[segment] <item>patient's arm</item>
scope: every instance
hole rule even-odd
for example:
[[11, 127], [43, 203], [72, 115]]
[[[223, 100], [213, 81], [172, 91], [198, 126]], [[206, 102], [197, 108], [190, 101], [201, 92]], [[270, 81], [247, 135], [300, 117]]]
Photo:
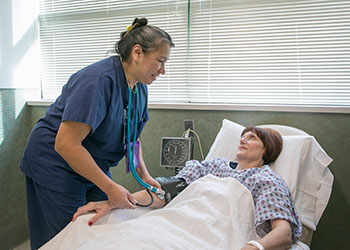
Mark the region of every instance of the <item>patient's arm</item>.
[[[265, 235], [262, 239], [257, 241], [263, 246], [265, 250], [281, 250], [290, 249], [292, 245], [292, 235], [290, 223], [288, 221], [281, 219], [276, 219], [271, 221], [272, 225], [272, 231]], [[244, 250], [249, 250], [258, 249], [258, 248], [249, 244], [246, 245], [246, 246], [241, 249]]]
[[[137, 202], [137, 204], [145, 205], [150, 203], [151, 202], [151, 198], [149, 194], [146, 190], [142, 190], [132, 194], [136, 200]], [[149, 207], [159, 208], [163, 207], [165, 205], [165, 201], [164, 199], [162, 200], [157, 197], [157, 195], [152, 192], [151, 193], [152, 197], [153, 195], [153, 202], [151, 206]]]

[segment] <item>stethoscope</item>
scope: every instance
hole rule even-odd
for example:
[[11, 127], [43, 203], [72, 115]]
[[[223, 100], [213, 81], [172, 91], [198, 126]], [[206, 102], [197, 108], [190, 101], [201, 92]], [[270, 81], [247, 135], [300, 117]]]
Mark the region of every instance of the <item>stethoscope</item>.
[[165, 191], [152, 186], [147, 183], [144, 182], [139, 176], [136, 171], [135, 164], [135, 146], [137, 132], [138, 116], [139, 95], [138, 92], [137, 87], [135, 88], [136, 100], [135, 111], [136, 109], [135, 116], [135, 125], [134, 129], [133, 146], [131, 151], [131, 147], [130, 135], [131, 125], [131, 106], [132, 92], [130, 86], [128, 89], [129, 95], [127, 113], [127, 152], [132, 155], [129, 155], [129, 165], [133, 176], [137, 182], [145, 188], [150, 195], [152, 199], [150, 204], [144, 205], [139, 204], [137, 203], [136, 205], [144, 207], [150, 206], [153, 202], [153, 198], [151, 194], [149, 193], [151, 192], [155, 193], [159, 199], [164, 199], [165, 193]]

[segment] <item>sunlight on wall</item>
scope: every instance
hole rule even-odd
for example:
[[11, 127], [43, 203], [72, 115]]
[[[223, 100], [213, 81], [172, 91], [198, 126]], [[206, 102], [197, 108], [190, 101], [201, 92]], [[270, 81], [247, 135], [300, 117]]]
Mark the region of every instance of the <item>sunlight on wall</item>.
[[14, 109], [15, 107], [15, 119], [17, 119], [22, 110], [26, 103], [26, 101], [22, 93], [24, 92], [20, 91], [16, 91], [15, 94], [14, 99], [15, 105]]
[[40, 89], [35, 89], [27, 90], [27, 89], [23, 91], [19, 90], [15, 91], [14, 96], [14, 101], [15, 115], [15, 119], [17, 119], [20, 114], [25, 107], [26, 105], [27, 100], [36, 100], [40, 99]]
[[0, 94], [0, 145], [1, 145], [4, 139], [4, 131], [3, 116], [4, 116], [2, 108], [3, 108], [2, 95], [1, 91]]
[[39, 1], [33, 0], [12, 0], [12, 43], [13, 47], [18, 43], [25, 33], [30, 27], [31, 25], [35, 24], [35, 19], [37, 18], [38, 14], [38, 7], [37, 2]]
[[3, 39], [0, 39], [0, 68], [2, 65], [2, 45], [1, 40]]
[[14, 87], [19, 88], [40, 88], [40, 66], [39, 47], [39, 39], [36, 39], [30, 48], [22, 58], [13, 71], [13, 81]]

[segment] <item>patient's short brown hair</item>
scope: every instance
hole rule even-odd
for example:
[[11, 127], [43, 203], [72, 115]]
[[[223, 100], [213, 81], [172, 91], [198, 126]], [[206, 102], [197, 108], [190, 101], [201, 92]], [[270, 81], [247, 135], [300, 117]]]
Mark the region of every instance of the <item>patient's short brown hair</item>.
[[247, 126], [243, 131], [241, 135], [242, 136], [246, 133], [250, 131], [256, 134], [262, 141], [266, 150], [266, 151], [263, 156], [264, 164], [269, 164], [275, 161], [281, 152], [283, 143], [282, 138], [282, 136], [276, 131], [272, 129], [267, 128], [263, 128], [252, 126]]

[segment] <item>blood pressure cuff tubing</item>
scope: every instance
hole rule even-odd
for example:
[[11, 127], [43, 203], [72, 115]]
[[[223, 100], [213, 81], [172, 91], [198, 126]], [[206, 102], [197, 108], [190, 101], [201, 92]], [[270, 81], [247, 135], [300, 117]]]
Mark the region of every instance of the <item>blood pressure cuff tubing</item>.
[[187, 187], [187, 184], [185, 180], [181, 178], [176, 178], [175, 176], [171, 176], [169, 177], [160, 177], [154, 178], [160, 183], [162, 190], [166, 191], [165, 192], [165, 199], [166, 205], [183, 190]]

